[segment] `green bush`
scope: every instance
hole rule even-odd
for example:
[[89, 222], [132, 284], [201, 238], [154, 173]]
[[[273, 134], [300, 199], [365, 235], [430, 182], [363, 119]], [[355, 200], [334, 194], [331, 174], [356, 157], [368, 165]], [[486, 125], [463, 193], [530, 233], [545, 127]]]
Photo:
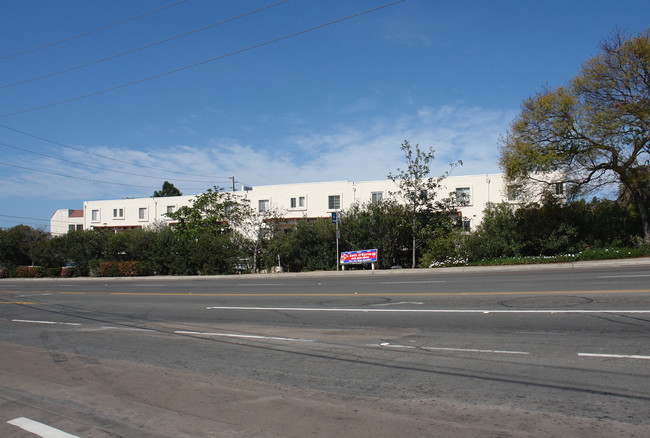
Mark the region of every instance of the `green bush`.
[[15, 269], [15, 276], [21, 278], [38, 278], [43, 276], [43, 269], [38, 266], [21, 266]]

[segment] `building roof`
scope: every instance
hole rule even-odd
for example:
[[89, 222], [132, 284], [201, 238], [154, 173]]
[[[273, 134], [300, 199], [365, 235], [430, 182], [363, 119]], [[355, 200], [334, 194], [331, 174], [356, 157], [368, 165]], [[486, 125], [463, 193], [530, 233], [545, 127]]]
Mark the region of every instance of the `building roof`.
[[84, 211], [82, 210], [75, 210], [71, 209], [69, 210], [68, 211], [68, 217], [73, 218], [83, 218], [84, 216]]

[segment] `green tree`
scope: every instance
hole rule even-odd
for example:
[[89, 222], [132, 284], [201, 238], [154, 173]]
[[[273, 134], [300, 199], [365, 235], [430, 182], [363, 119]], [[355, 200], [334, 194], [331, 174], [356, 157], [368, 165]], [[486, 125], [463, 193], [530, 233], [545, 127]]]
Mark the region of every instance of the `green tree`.
[[410, 242], [410, 231], [409, 208], [393, 199], [387, 199], [376, 203], [354, 204], [349, 208], [341, 212], [340, 219], [342, 251], [368, 249], [378, 249], [378, 268], [385, 269], [394, 266], [408, 266], [410, 262], [410, 255], [408, 249]]
[[650, 196], [650, 29], [634, 37], [627, 37], [619, 32], [604, 41], [599, 54], [585, 62], [579, 74], [570, 80], [568, 85], [542, 91], [524, 102], [520, 113], [501, 142], [500, 164], [508, 179], [520, 183], [528, 183], [534, 179], [536, 174], [559, 171], [568, 183], [570, 195], [583, 195], [613, 184], [621, 187], [623, 192], [635, 206], [643, 225], [643, 240], [650, 244], [650, 227], [648, 219], [648, 204]]
[[26, 225], [18, 225], [5, 230], [0, 228], [0, 267], [11, 268], [23, 265], [33, 265], [32, 249], [41, 241], [47, 240], [48, 236], [43, 230], [35, 229]]
[[154, 191], [153, 197], [163, 197], [182, 196], [182, 192], [171, 183], [167, 181], [165, 181], [162, 186], [162, 189], [159, 191]]
[[196, 238], [201, 234], [206, 233], [221, 234], [230, 233], [254, 213], [248, 201], [240, 198], [231, 192], [226, 192], [216, 186], [193, 198], [191, 206], [182, 206], [177, 211], [165, 214], [175, 221], [174, 229], [190, 238]]
[[406, 169], [398, 168], [396, 174], [389, 174], [388, 178], [395, 183], [398, 189], [393, 195], [397, 195], [405, 201], [409, 208], [411, 235], [411, 266], [415, 269], [417, 260], [416, 254], [418, 248], [422, 242], [426, 241], [426, 237], [422, 233], [427, 231], [422, 219], [427, 220], [427, 216], [434, 212], [447, 211], [453, 208], [454, 201], [449, 198], [436, 199], [443, 181], [456, 166], [462, 165], [461, 160], [451, 165], [450, 170], [436, 178], [430, 177], [430, 166], [435, 157], [434, 150], [430, 147], [428, 151], [422, 150], [417, 143], [414, 148], [405, 140], [400, 149], [404, 152]]

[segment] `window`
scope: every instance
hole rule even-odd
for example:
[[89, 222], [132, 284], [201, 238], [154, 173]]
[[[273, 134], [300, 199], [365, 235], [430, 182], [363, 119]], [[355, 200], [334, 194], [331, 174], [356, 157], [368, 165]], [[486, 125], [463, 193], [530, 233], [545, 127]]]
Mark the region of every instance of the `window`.
[[76, 227], [76, 231], [83, 231], [83, 224], [77, 224]]
[[147, 220], [147, 208], [139, 208], [138, 213], [138, 219], [141, 220]]
[[306, 205], [306, 196], [299, 196], [295, 197], [291, 197], [290, 200], [290, 208], [293, 209], [305, 209]]
[[92, 210], [91, 213], [91, 220], [94, 222], [96, 222], [100, 221], [100, 210]]
[[507, 195], [508, 201], [515, 202], [520, 200], [521, 194], [522, 189], [520, 185], [509, 185], [507, 189]]
[[[419, 199], [422, 200], [424, 200], [428, 198], [428, 191], [426, 190], [421, 190], [420, 193]], [[410, 190], [409, 192], [409, 196], [412, 201], [418, 199], [417, 195], [415, 190]]]
[[69, 227], [68, 231], [75, 231], [75, 226], [74, 224], [70, 224]]
[[173, 213], [175, 211], [175, 207], [174, 205], [170, 205], [166, 207], [166, 213]]
[[561, 196], [564, 195], [564, 183], [556, 183], [555, 186], [555, 193], [557, 196]]
[[113, 209], [113, 218], [122, 219], [124, 218], [124, 209], [122, 208], [116, 208], [118, 209]]
[[456, 194], [455, 192], [456, 200], [459, 204], [469, 205], [471, 204], [470, 189], [469, 187], [462, 187], [460, 188], [456, 188]]
[[336, 210], [340, 209], [340, 195], [331, 195], [329, 196], [328, 197], [328, 209], [331, 210]]
[[380, 202], [383, 198], [383, 192], [372, 192], [371, 195], [371, 202], [372, 204], [376, 204]]
[[270, 202], [267, 198], [267, 200], [259, 200], [258, 203], [258, 211], [261, 212], [265, 212], [269, 211], [270, 207]]

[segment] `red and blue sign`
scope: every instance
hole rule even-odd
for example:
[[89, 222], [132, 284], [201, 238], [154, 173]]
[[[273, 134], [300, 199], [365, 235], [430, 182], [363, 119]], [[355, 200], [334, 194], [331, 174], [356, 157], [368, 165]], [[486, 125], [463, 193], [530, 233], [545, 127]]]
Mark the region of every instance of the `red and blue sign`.
[[340, 258], [340, 264], [361, 263], [372, 263], [377, 261], [378, 249], [371, 249], [369, 250], [362, 250], [358, 251], [342, 252]]

